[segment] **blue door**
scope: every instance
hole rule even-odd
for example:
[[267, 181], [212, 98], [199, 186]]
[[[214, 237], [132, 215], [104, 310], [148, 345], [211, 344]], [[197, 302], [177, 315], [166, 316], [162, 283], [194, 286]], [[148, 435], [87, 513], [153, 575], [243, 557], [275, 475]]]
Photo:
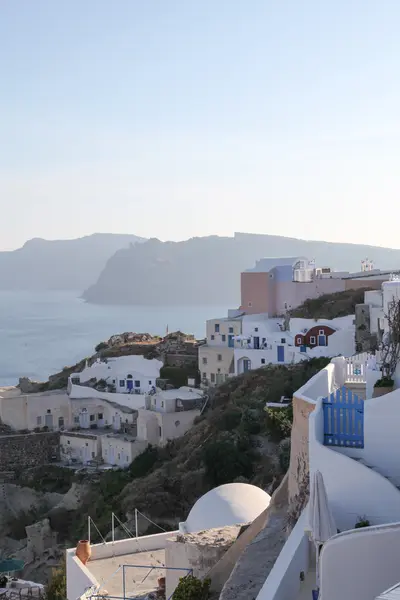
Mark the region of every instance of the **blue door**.
[[319, 335], [318, 338], [318, 345], [321, 346], [326, 346], [326, 336], [324, 335]]
[[133, 380], [131, 379], [127, 379], [127, 390], [129, 391], [133, 389]]
[[228, 347], [233, 348], [234, 346], [234, 336], [232, 335], [228, 335]]
[[243, 362], [243, 372], [248, 372], [250, 370], [250, 366], [251, 366], [250, 360], [246, 359], [244, 359]]
[[285, 358], [284, 357], [284, 346], [277, 346], [277, 361], [280, 362], [284, 362]]

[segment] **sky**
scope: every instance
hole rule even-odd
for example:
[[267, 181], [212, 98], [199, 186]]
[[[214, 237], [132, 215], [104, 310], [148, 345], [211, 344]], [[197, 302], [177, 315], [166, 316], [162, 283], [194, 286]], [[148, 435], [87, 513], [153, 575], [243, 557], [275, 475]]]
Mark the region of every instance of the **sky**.
[[400, 1], [394, 0], [94, 0], [0, 0], [0, 250], [17, 248], [33, 236], [49, 239], [75, 238], [96, 232], [129, 233], [166, 240], [180, 240], [203, 235], [232, 235], [235, 231], [276, 234], [303, 238], [363, 243], [400, 248]]

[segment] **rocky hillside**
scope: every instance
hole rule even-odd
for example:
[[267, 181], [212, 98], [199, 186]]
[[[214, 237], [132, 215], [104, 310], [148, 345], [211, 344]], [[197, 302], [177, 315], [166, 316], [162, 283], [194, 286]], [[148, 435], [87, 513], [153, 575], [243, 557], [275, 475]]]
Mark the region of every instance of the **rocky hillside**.
[[234, 306], [240, 304], [240, 271], [253, 267], [256, 260], [263, 257], [304, 255], [316, 259], [317, 264], [328, 265], [340, 270], [359, 270], [361, 261], [366, 256], [371, 256], [379, 268], [400, 268], [400, 250], [358, 245], [309, 241], [279, 236], [247, 234], [235, 234], [234, 238], [214, 236], [195, 238], [180, 242], [164, 242], [154, 239], [117, 252], [108, 262], [95, 284], [87, 287], [84, 297], [87, 301], [100, 304], [167, 305], [201, 305], [208, 304]]
[[313, 319], [332, 319], [349, 315], [354, 314], [356, 305], [364, 302], [364, 294], [369, 288], [364, 288], [322, 295], [317, 298], [307, 300], [297, 308], [290, 311], [288, 317], [295, 317]]
[[[291, 397], [294, 392], [327, 363], [328, 359], [314, 359], [308, 362], [290, 366], [270, 366], [233, 378], [217, 388], [211, 397], [206, 412], [199, 418], [189, 433], [161, 448], [150, 448], [137, 458], [127, 471], [110, 471], [94, 475], [90, 478], [86, 475], [75, 475], [71, 481], [71, 471], [57, 469], [46, 474], [41, 471], [20, 483], [51, 492], [76, 484], [86, 483], [87, 491], [81, 499], [78, 511], [65, 507], [42, 514], [41, 518], [48, 517], [61, 542], [73, 544], [85, 533], [89, 513], [104, 536], [109, 532], [112, 510], [132, 528], [134, 508], [138, 509], [165, 529], [173, 528], [186, 517], [194, 502], [212, 487], [234, 481], [244, 481], [256, 484], [271, 492], [277, 487], [287, 469], [290, 449], [291, 409], [265, 409], [265, 402], [278, 400], [283, 396]], [[145, 533], [148, 523], [142, 523], [141, 534]]]

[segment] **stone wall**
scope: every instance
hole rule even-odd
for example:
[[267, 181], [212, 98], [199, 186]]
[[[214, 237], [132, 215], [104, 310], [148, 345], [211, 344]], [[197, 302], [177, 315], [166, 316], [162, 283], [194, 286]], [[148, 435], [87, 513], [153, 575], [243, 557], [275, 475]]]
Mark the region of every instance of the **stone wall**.
[[60, 459], [59, 441], [60, 436], [58, 432], [46, 432], [44, 433], [16, 434], [0, 436], [0, 471], [11, 471], [33, 467], [56, 461]]
[[355, 332], [356, 352], [360, 353], [376, 350], [378, 346], [378, 340], [376, 334], [371, 333], [370, 328], [370, 306], [367, 304], [358, 304], [355, 308]]

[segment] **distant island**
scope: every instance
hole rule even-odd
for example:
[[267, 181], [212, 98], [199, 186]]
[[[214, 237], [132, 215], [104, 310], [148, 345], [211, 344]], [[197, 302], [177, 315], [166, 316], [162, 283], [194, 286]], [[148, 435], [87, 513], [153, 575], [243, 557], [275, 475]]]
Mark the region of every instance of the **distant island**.
[[0, 252], [0, 290], [77, 290], [88, 303], [110, 305], [182, 306], [195, 305], [234, 306], [240, 303], [240, 273], [254, 266], [256, 261], [264, 257], [304, 256], [315, 259], [318, 266], [329, 266], [339, 270], [359, 271], [362, 260], [369, 256], [379, 269], [398, 269], [400, 265], [400, 250], [364, 245], [310, 241], [280, 236], [236, 233], [233, 237], [214, 236], [193, 238], [182, 242], [163, 242], [154, 238], [147, 240], [134, 235], [96, 234], [74, 240], [54, 241], [33, 238], [21, 248], [11, 252]]

